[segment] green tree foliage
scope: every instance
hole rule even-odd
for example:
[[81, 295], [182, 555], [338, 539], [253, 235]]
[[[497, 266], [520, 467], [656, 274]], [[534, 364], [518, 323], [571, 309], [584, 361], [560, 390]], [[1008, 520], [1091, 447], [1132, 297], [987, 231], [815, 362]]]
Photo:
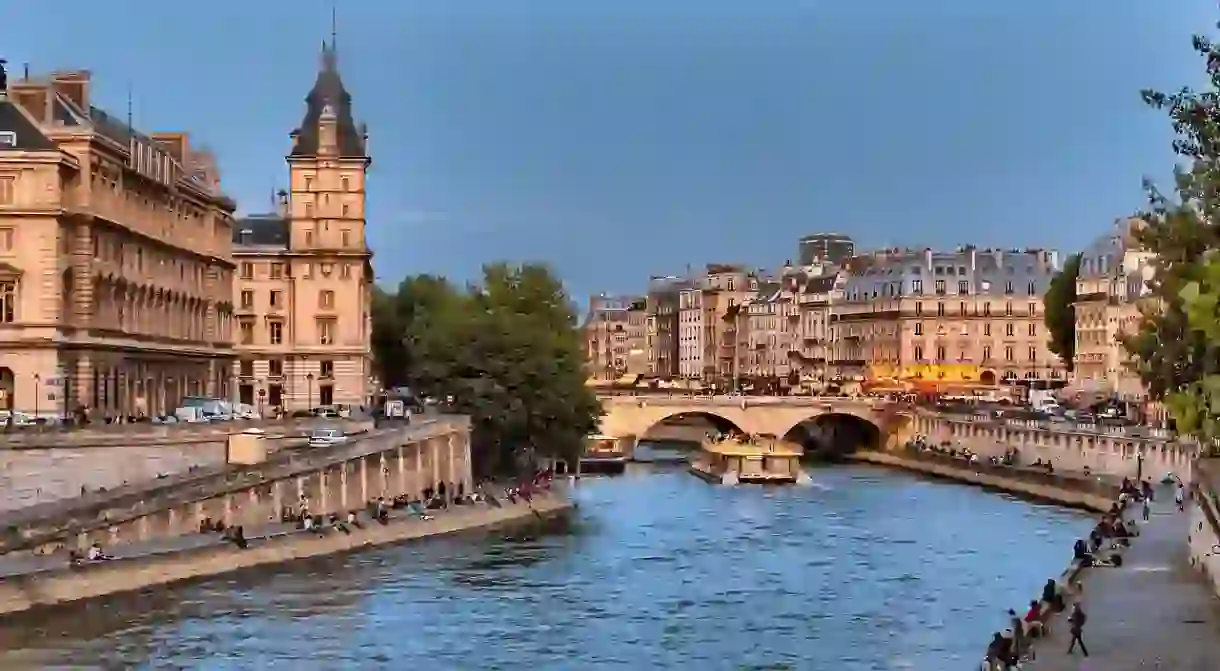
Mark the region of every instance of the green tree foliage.
[[1081, 254], [1077, 254], [1068, 258], [1063, 268], [1052, 280], [1044, 296], [1044, 321], [1050, 336], [1049, 349], [1057, 355], [1069, 370], [1073, 368], [1075, 348], [1075, 319], [1076, 281], [1080, 270]]
[[459, 289], [442, 278], [425, 275], [406, 278], [395, 293], [379, 293], [373, 300], [373, 348], [381, 378], [387, 386], [408, 386], [418, 395], [453, 399], [452, 411], [473, 417], [472, 447], [476, 469], [483, 473], [510, 471], [523, 453], [574, 458], [582, 448], [585, 436], [596, 430], [602, 409], [594, 393], [585, 385], [581, 335], [577, 328], [577, 316], [560, 282], [545, 266], [530, 264], [515, 266], [501, 264], [486, 266], [482, 283]]
[[1220, 372], [1220, 338], [1201, 320], [1219, 284], [1209, 268], [1212, 250], [1220, 249], [1220, 111], [1220, 52], [1207, 37], [1195, 36], [1193, 45], [1205, 63], [1209, 86], [1203, 93], [1186, 88], [1171, 94], [1154, 91], [1143, 91], [1144, 102], [1169, 114], [1176, 136], [1173, 149], [1186, 163], [1175, 171], [1175, 193], [1167, 196], [1148, 184], [1150, 209], [1139, 216], [1147, 223], [1136, 234], [1138, 242], [1155, 255], [1153, 279], [1148, 283], [1153, 299], [1144, 306], [1139, 331], [1123, 342], [1136, 361], [1136, 370], [1154, 398], [1165, 402], [1181, 431], [1201, 437], [1215, 437], [1215, 417], [1220, 407], [1213, 405], [1214, 376]]

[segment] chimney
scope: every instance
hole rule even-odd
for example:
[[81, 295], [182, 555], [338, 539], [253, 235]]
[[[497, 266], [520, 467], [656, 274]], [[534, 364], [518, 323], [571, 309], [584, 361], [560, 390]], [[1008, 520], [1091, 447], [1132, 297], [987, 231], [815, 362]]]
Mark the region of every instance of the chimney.
[[277, 193], [277, 213], [280, 217], [287, 218], [288, 216], [288, 192], [281, 188]]
[[51, 85], [54, 91], [75, 104], [81, 111], [88, 113], [90, 105], [90, 97], [89, 93], [91, 74], [87, 69], [77, 71], [59, 71], [51, 74]]
[[9, 99], [24, 109], [35, 122], [42, 125], [48, 125], [51, 118], [51, 102], [52, 98], [50, 85], [44, 82], [38, 82], [26, 80], [9, 85], [8, 95]]

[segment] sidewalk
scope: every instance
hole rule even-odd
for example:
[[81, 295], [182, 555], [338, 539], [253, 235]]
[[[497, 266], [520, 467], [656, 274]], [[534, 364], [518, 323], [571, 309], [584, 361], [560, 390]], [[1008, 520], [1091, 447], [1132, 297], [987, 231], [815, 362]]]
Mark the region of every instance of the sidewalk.
[[1066, 654], [1070, 637], [1065, 612], [1051, 620], [1051, 635], [1035, 644], [1036, 660], [1022, 665], [1023, 671], [1145, 671], [1159, 668], [1168, 671], [1215, 671], [1220, 665], [1220, 600], [1212, 595], [1202, 576], [1190, 569], [1187, 552], [1188, 514], [1178, 512], [1168, 491], [1159, 491], [1150, 522], [1140, 524], [1140, 536], [1125, 553], [1122, 568], [1090, 568], [1082, 575], [1083, 590], [1082, 605], [1088, 617], [1083, 637], [1091, 655], [1087, 660], [1077, 651], [1072, 655]]

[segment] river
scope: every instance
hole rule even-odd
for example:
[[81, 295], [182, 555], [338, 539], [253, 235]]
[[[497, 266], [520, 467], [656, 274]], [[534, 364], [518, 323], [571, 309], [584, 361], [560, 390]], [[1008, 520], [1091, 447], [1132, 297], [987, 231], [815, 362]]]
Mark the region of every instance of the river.
[[500, 534], [461, 537], [397, 546], [190, 585], [156, 595], [26, 621], [0, 634], [0, 668], [14, 669], [388, 669], [464, 670], [469, 669], [763, 669], [948, 671], [973, 667], [1008, 607], [1021, 606], [1068, 563], [1071, 540], [1086, 533], [1091, 521], [1084, 515], [971, 488], [863, 467], [828, 467], [813, 471], [813, 488], [713, 487], [675, 467], [636, 465], [623, 477], [584, 479], [578, 487], [579, 511], [567, 529], [535, 538], [509, 539]]

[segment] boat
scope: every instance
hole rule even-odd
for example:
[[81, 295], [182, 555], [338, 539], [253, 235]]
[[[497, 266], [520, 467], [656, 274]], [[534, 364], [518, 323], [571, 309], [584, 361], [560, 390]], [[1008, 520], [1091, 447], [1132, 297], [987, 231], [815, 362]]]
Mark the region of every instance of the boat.
[[700, 451], [691, 461], [689, 468], [691, 473], [711, 483], [730, 485], [742, 483], [767, 484], [811, 484], [811, 480], [800, 463], [805, 451], [800, 445], [768, 435], [716, 438], [703, 441]]
[[602, 435], [588, 435], [585, 440], [585, 450], [580, 460], [580, 469], [582, 473], [597, 473], [616, 474], [623, 473], [632, 455], [634, 444], [634, 437], [617, 437]]

